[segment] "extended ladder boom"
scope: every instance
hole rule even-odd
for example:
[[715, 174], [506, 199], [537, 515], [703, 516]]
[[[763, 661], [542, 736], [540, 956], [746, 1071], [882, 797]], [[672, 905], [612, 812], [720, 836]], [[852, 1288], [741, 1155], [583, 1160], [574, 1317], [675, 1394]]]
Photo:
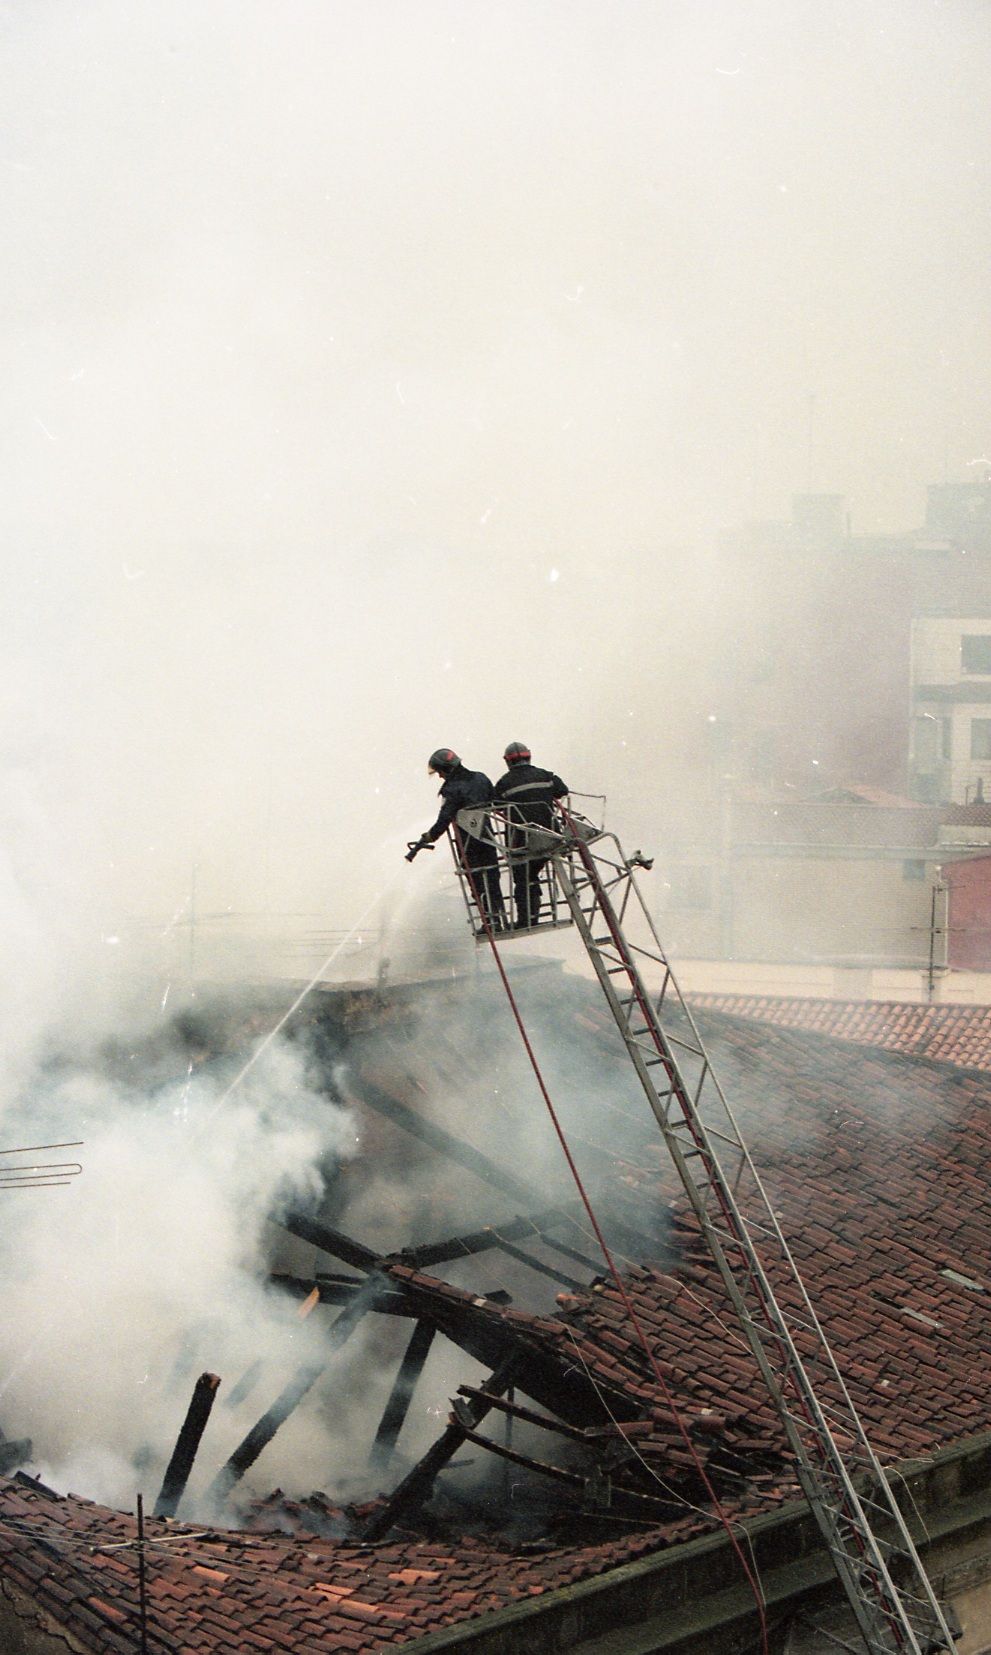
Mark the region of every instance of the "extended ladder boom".
[[[580, 934], [608, 1004], [795, 1457], [798, 1478], [819, 1525], [866, 1646], [872, 1654], [953, 1652], [953, 1639], [889, 1483], [871, 1447], [762, 1184], [673, 975], [627, 858], [613, 834], [594, 834], [562, 808], [561, 829], [548, 849], [556, 884]], [[476, 937], [493, 936], [471, 893], [475, 881], [459, 868]], [[626, 930], [633, 915], [649, 940], [645, 945], [628, 942]], [[647, 988], [641, 971], [659, 976], [660, 987]]]

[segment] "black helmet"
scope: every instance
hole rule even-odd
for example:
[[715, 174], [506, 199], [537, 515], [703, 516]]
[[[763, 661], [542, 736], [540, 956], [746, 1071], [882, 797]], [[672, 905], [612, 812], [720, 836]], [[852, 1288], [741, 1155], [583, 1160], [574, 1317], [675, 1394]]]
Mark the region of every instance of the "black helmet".
[[455, 769], [461, 762], [459, 756], [452, 750], [448, 748], [439, 748], [432, 753], [428, 761], [428, 772], [435, 773], [445, 776]]
[[504, 753], [504, 760], [508, 765], [512, 766], [518, 763], [531, 761], [531, 750], [524, 744], [519, 742], [509, 743]]

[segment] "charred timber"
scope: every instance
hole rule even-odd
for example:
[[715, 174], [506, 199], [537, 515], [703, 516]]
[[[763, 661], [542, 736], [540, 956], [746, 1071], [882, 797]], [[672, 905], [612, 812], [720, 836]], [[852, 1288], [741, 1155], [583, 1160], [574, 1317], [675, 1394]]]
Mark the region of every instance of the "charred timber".
[[156, 1517], [174, 1517], [185, 1490], [202, 1436], [211, 1413], [220, 1381], [219, 1376], [208, 1372], [201, 1374], [195, 1385], [185, 1419], [176, 1442], [153, 1512]]
[[584, 1291], [587, 1284], [580, 1282], [553, 1267], [542, 1262], [529, 1253], [502, 1237], [498, 1243], [499, 1249], [534, 1272], [552, 1280], [574, 1292]]
[[633, 1419], [639, 1408], [628, 1394], [601, 1376], [594, 1382], [567, 1344], [554, 1351], [492, 1313], [492, 1305], [451, 1299], [414, 1281], [404, 1282], [412, 1313], [428, 1321], [457, 1346], [490, 1370], [497, 1368], [516, 1352], [520, 1359], [519, 1387], [538, 1405], [574, 1425], [585, 1426], [603, 1423], [603, 1394], [609, 1397], [609, 1408], [618, 1420]]
[[261, 1360], [255, 1359], [247, 1368], [225, 1398], [224, 1406], [228, 1410], [232, 1410], [245, 1400], [255, 1387], [262, 1374], [264, 1365]]
[[464, 1439], [504, 1460], [535, 1473], [569, 1484], [579, 1489], [585, 1489], [586, 1478], [577, 1473], [568, 1471], [555, 1465], [533, 1459], [510, 1447], [483, 1436], [473, 1428], [464, 1427]]
[[487, 1225], [479, 1230], [416, 1247], [405, 1248], [396, 1256], [402, 1262], [418, 1269], [490, 1250], [505, 1241], [514, 1241], [531, 1237], [546, 1239], [545, 1231], [553, 1222], [567, 1222], [571, 1209], [552, 1208], [529, 1216], [518, 1216], [504, 1223]]
[[[549, 1417], [504, 1398], [492, 1398], [489, 1402], [490, 1408], [503, 1414], [512, 1419], [548, 1430], [588, 1447], [589, 1438], [586, 1429], [570, 1425], [554, 1417]], [[477, 1399], [481, 1394], [477, 1387], [462, 1385], [458, 1387], [458, 1395]]]
[[[357, 1278], [319, 1275], [311, 1279], [273, 1273], [269, 1278], [271, 1285], [284, 1291], [288, 1296], [304, 1300], [316, 1290], [321, 1303], [341, 1306], [350, 1304], [358, 1294], [368, 1294], [367, 1282]], [[367, 1308], [377, 1313], [413, 1317], [417, 1314], [403, 1289], [399, 1287], [385, 1287], [370, 1300]]]
[[550, 1233], [546, 1227], [539, 1230], [541, 1240], [545, 1245], [586, 1269], [594, 1279], [602, 1274], [603, 1260], [595, 1261], [580, 1251], [569, 1246]]
[[384, 1470], [389, 1464], [399, 1435], [406, 1418], [414, 1390], [419, 1379], [431, 1347], [435, 1331], [430, 1324], [420, 1320], [415, 1326], [402, 1360], [374, 1440], [370, 1458], [371, 1465], [378, 1470]]
[[[208, 1492], [208, 1500], [221, 1507], [235, 1485], [254, 1463], [280, 1427], [300, 1403], [324, 1371], [327, 1364], [322, 1362], [301, 1365], [275, 1401], [242, 1441], [219, 1472]], [[372, 1305], [373, 1293], [363, 1298], [356, 1298], [342, 1310], [331, 1327], [328, 1339], [331, 1353], [340, 1348]]]
[[[469, 1430], [453, 1413], [449, 1423], [440, 1437], [400, 1483], [381, 1510], [373, 1516], [365, 1528], [363, 1539], [369, 1543], [382, 1539], [405, 1512], [419, 1508], [428, 1497], [437, 1475], [452, 1458], [466, 1439]], [[489, 1412], [491, 1396], [501, 1396], [514, 1382], [520, 1362], [518, 1354], [514, 1354], [494, 1372], [482, 1387], [479, 1398], [464, 1406], [473, 1430]]]
[[620, 1505], [633, 1510], [647, 1520], [658, 1522], [672, 1509], [672, 1504], [612, 1482], [598, 1467], [589, 1478], [550, 1463], [537, 1460], [510, 1447], [483, 1436], [473, 1428], [464, 1428], [464, 1439], [502, 1459], [538, 1475], [570, 1485], [582, 1491], [589, 1509], [601, 1510]]
[[370, 1272], [378, 1268], [381, 1262], [378, 1255], [353, 1238], [303, 1214], [289, 1212], [278, 1221], [288, 1232], [362, 1271]]

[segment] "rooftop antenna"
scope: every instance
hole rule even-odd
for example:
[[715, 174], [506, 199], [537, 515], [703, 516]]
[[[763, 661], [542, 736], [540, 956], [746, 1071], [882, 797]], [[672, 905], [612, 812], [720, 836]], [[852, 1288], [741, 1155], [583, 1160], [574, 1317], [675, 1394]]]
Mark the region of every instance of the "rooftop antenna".
[[0, 1189], [58, 1187], [66, 1184], [81, 1173], [82, 1167], [80, 1162], [44, 1161], [24, 1162], [9, 1158], [40, 1155], [47, 1152], [82, 1146], [82, 1141], [16, 1147], [0, 1151]]
[[136, 1497], [136, 1533], [134, 1539], [120, 1542], [112, 1542], [85, 1548], [94, 1554], [101, 1553], [106, 1554], [132, 1551], [137, 1555], [138, 1571], [138, 1619], [139, 1647], [142, 1655], [148, 1655], [148, 1614], [146, 1552], [153, 1548], [168, 1551], [171, 1546], [206, 1538], [211, 1531], [205, 1530], [192, 1532], [183, 1531], [174, 1535], [148, 1536], [145, 1529], [143, 1502], [143, 1495], [139, 1492]]

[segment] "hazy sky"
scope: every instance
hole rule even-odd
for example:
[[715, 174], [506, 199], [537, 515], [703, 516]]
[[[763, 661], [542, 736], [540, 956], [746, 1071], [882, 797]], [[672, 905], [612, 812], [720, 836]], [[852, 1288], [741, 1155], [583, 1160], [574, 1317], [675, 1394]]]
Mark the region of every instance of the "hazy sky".
[[698, 653], [690, 603], [700, 582], [732, 580], [703, 555], [722, 527], [787, 512], [790, 495], [809, 484], [848, 495], [856, 529], [907, 528], [921, 520], [925, 485], [991, 451], [989, 350], [991, 9], [984, 0], [571, 0], [567, 2], [179, 0], [26, 0], [1, 6], [3, 323], [4, 803], [9, 882], [26, 926], [39, 897], [61, 910], [86, 895], [88, 927], [112, 926], [120, 909], [170, 914], [185, 895], [195, 860], [206, 906], [309, 905], [345, 925], [386, 880], [424, 877], [401, 863], [402, 842], [435, 814], [425, 755], [448, 742], [493, 774], [505, 741], [522, 738], [577, 787], [648, 795], [664, 786], [663, 737], [694, 692], [680, 669]]
[[[258, 1347], [260, 1311], [244, 1263], [277, 1190], [312, 1179], [314, 1106], [295, 1073], [260, 1068], [224, 1109], [204, 1159], [188, 1158], [189, 1075], [173, 1096], [115, 1096], [100, 1072], [37, 1071], [46, 1035], [124, 966], [128, 915], [181, 915], [194, 865], [203, 909], [309, 909], [327, 926], [349, 926], [383, 891], [397, 958], [414, 925], [443, 945], [442, 853], [405, 865], [403, 848], [437, 813], [427, 754], [448, 743], [494, 775], [506, 742], [521, 739], [577, 789], [610, 794], [613, 824], [642, 830], [677, 783], [670, 756], [706, 718], [705, 599], [730, 601], [755, 575], [713, 555], [718, 532], [749, 518], [785, 517], [794, 491], [842, 491], [860, 531], [918, 524], [926, 486], [990, 453], [991, 7], [986, 0], [281, 0], [0, 0], [0, 385], [3, 648], [0, 652], [0, 1107], [21, 1100], [8, 1128], [84, 1139], [84, 1168], [56, 1257], [48, 1208], [36, 1206], [4, 1277], [19, 1359], [0, 1375], [15, 1436], [27, 1431], [36, 1372], [80, 1330], [96, 1291], [98, 1360], [115, 1357], [101, 1416], [113, 1417], [159, 1357], [156, 1329], [189, 1322], [192, 1298], [165, 1299], [168, 1269], [191, 1258]], [[114, 1463], [72, 1467], [73, 1487], [129, 1490], [132, 1470]], [[67, 1387], [65, 1441], [36, 1439], [52, 1458], [72, 1448], [76, 1389]]]

